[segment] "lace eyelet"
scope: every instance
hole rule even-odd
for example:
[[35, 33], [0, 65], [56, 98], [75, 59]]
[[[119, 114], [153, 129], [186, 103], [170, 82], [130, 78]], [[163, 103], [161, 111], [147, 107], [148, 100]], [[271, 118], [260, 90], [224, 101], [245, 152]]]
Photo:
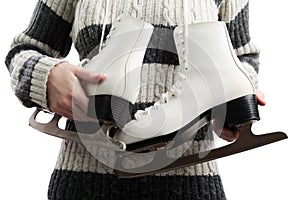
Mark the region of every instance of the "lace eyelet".
[[118, 15], [117, 20], [117, 22], [121, 22], [121, 19]]

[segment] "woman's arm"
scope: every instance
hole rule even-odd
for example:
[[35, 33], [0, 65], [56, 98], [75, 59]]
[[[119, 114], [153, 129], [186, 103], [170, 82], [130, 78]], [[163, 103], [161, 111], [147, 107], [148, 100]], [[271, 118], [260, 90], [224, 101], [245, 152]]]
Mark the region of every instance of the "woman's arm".
[[237, 55], [245, 68], [246, 68], [250, 75], [257, 90], [258, 87], [258, 81], [257, 76], [259, 69], [259, 50], [256, 45], [252, 44], [249, 29], [249, 0], [221, 0], [219, 6], [219, 20], [225, 22], [231, 39], [232, 44], [235, 50]]
[[47, 80], [51, 69], [56, 65], [62, 62], [62, 59], [69, 53], [72, 42], [70, 35], [75, 12], [76, 0], [39, 0], [34, 11], [30, 24], [26, 30], [14, 38], [11, 48], [5, 60], [6, 65], [11, 77], [11, 84], [15, 94], [26, 107], [31, 107], [35, 106], [39, 107], [48, 108], [47, 99]]

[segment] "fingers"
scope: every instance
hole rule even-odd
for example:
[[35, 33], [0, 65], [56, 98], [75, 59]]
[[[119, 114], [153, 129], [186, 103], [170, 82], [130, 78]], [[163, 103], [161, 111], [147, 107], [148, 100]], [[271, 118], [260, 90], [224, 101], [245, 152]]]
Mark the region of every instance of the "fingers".
[[73, 115], [71, 111], [69, 110], [64, 109], [60, 108], [61, 109], [57, 109], [59, 110], [55, 112], [57, 114], [67, 118], [68, 119], [73, 119]]
[[[239, 131], [236, 129], [232, 128], [223, 127], [223, 123], [220, 123], [218, 119], [214, 119], [216, 120], [213, 120], [213, 128], [216, 134], [221, 138], [229, 142], [231, 142], [235, 140], [239, 137]], [[265, 98], [265, 96], [263, 92], [259, 90], [257, 90], [256, 93], [257, 103], [262, 106], [266, 105]]]
[[64, 62], [52, 69], [51, 73], [48, 78], [47, 86], [47, 90], [48, 104], [50, 110], [69, 119], [76, 119], [82, 121], [96, 121], [88, 117], [87, 116], [88, 104], [89, 100], [84, 90], [81, 85], [82, 82], [96, 83], [97, 84], [105, 79], [103, 75], [93, 73], [66, 62]]
[[73, 100], [73, 105], [75, 104], [77, 105], [86, 113], [88, 109], [88, 104], [89, 100], [87, 96], [78, 79], [75, 82], [73, 92], [73, 97], [72, 102]]
[[235, 140], [239, 137], [239, 132], [238, 130], [234, 128], [230, 129], [226, 127], [223, 127], [223, 123], [220, 123], [218, 119], [214, 119], [212, 123], [214, 131], [220, 138], [226, 141], [231, 142]]
[[80, 83], [79, 80], [77, 80], [74, 87], [72, 103], [72, 109], [74, 117], [75, 120], [82, 121], [96, 121], [96, 119], [91, 118], [87, 116], [89, 100], [85, 93], [85, 92]]
[[105, 78], [104, 75], [100, 74], [96, 74], [85, 70], [81, 68], [77, 67], [77, 68], [74, 74], [80, 79], [87, 82], [94, 83], [98, 83], [102, 81], [104, 81]]
[[231, 142], [235, 140], [239, 137], [239, 131], [237, 130], [230, 130], [226, 128], [222, 129], [220, 136], [220, 138], [229, 142]]
[[265, 96], [263, 92], [259, 90], [256, 91], [256, 96], [258, 104], [262, 106], [265, 106], [266, 105]]

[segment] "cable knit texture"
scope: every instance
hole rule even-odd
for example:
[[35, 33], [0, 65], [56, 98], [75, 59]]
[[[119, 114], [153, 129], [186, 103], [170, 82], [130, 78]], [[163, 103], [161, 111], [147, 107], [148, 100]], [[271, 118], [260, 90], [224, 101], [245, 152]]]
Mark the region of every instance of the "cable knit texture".
[[[138, 18], [154, 25], [154, 32], [144, 58], [141, 75], [142, 85], [135, 107], [142, 109], [150, 105], [161, 97], [161, 94], [169, 90], [177, 78], [176, 71], [180, 67], [176, 51], [170, 52], [162, 49], [175, 48], [174, 39], [172, 35], [174, 28], [178, 25], [182, 25], [189, 19], [188, 23], [194, 23], [220, 20], [225, 22], [234, 48], [238, 56], [257, 86], [258, 60], [259, 50], [250, 40], [248, 20], [249, 16], [249, 0], [188, 0], [189, 8], [189, 17], [185, 19], [183, 15], [184, 11], [183, 0], [45, 0], [39, 0], [28, 28], [14, 39], [10, 51], [7, 56], [5, 62], [11, 76], [11, 82], [12, 88], [16, 95], [26, 107], [40, 107], [47, 108], [47, 96], [46, 85], [49, 72], [57, 64], [68, 54], [73, 43], [81, 59], [85, 58], [99, 43], [102, 35], [103, 25], [106, 20], [104, 35], [108, 34], [112, 23], [118, 15], [124, 14]], [[216, 165], [214, 161], [151, 176], [126, 180], [116, 178], [111, 169], [105, 166], [100, 162], [83, 146], [69, 141], [63, 141], [55, 169], [52, 175], [49, 187], [48, 198], [52, 200], [103, 199], [107, 200], [124, 199], [183, 199], [222, 200], [226, 199]], [[213, 148], [213, 138], [200, 136], [212, 134], [211, 128], [208, 126], [201, 130], [185, 155], [197, 152], [203, 147], [207, 149]], [[106, 2], [109, 2], [108, 13], [106, 11]], [[71, 126], [66, 126], [70, 130], [76, 130]], [[105, 150], [100, 152], [107, 156]]]

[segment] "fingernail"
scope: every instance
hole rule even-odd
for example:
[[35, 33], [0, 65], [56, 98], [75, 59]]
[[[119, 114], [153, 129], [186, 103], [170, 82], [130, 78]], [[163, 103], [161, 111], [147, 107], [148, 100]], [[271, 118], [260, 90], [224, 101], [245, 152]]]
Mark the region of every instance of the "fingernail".
[[101, 81], [105, 80], [105, 76], [101, 74], [99, 76], [99, 80]]

